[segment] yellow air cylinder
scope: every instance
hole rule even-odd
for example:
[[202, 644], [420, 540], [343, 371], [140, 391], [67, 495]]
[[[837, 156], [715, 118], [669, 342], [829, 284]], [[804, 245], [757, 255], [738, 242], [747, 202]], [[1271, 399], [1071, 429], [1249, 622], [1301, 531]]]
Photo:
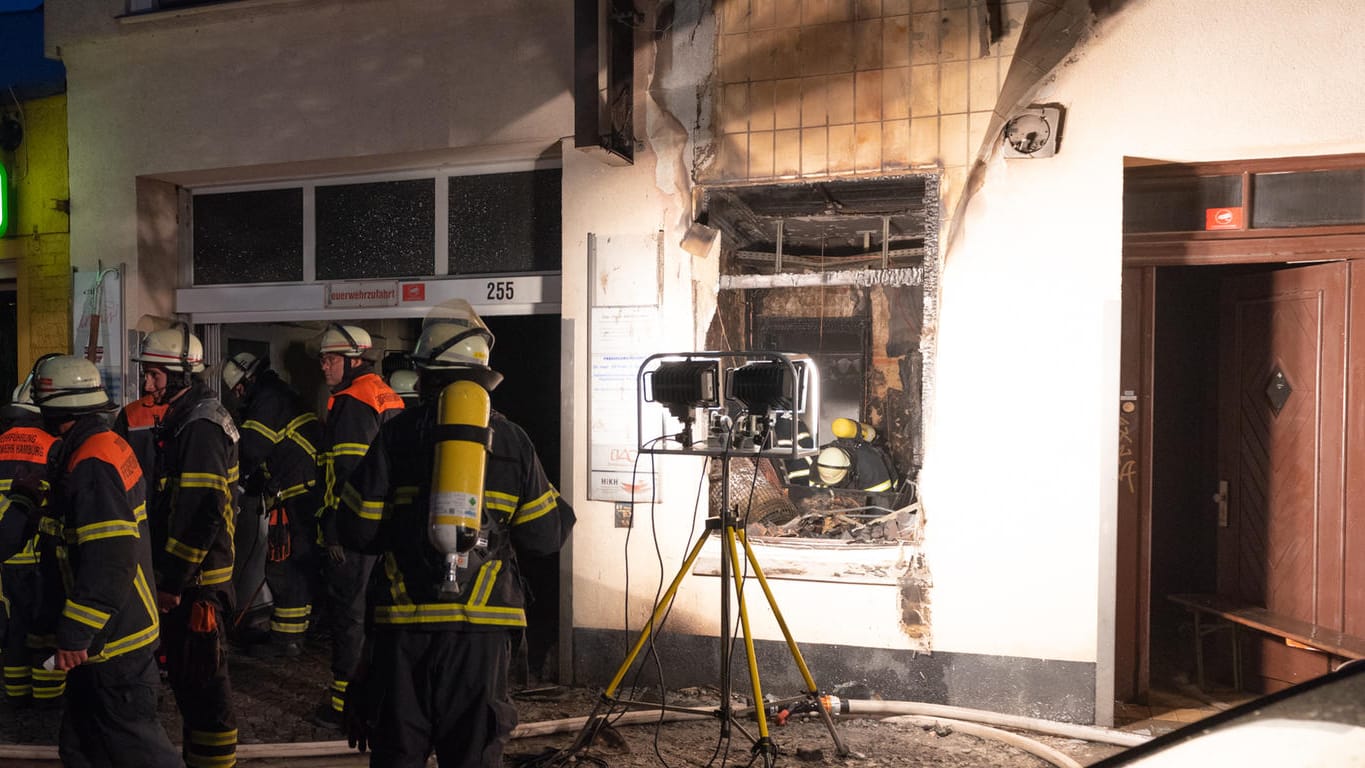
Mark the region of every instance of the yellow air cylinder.
[[[457, 381], [442, 389], [437, 406], [437, 439], [435, 445], [429, 512], [429, 540], [437, 550], [446, 554], [453, 570], [454, 557], [473, 548], [480, 533], [483, 488], [487, 454], [487, 432], [490, 410], [489, 393], [471, 381]], [[446, 577], [453, 582], [453, 572]]]
[[870, 442], [876, 438], [877, 433], [875, 428], [871, 425], [846, 418], [836, 418], [831, 425], [831, 430], [836, 438], [849, 439], [859, 439]]

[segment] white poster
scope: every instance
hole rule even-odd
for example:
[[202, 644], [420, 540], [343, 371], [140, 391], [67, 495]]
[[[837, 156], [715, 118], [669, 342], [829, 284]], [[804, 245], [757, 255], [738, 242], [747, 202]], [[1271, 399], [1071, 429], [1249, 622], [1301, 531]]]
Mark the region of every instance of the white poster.
[[108, 397], [117, 404], [124, 403], [123, 381], [124, 363], [121, 271], [117, 267], [95, 271], [78, 271], [73, 274], [73, 329], [72, 354], [93, 360], [101, 372]]
[[637, 423], [637, 372], [645, 358], [656, 352], [651, 346], [659, 336], [658, 308], [651, 306], [592, 307], [590, 335], [591, 358], [589, 499], [608, 501], [660, 501], [657, 475], [652, 472], [652, 456], [637, 457], [639, 442]]

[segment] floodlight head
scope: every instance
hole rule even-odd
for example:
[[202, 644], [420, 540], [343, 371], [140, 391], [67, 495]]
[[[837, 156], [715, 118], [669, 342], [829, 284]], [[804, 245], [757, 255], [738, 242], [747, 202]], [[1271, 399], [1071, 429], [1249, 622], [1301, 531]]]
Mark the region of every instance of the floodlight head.
[[645, 401], [656, 402], [666, 407], [671, 415], [683, 424], [683, 443], [690, 443], [691, 427], [694, 420], [693, 410], [700, 407], [715, 407], [719, 405], [720, 395], [720, 381], [719, 364], [717, 360], [687, 360], [664, 362], [646, 376]]
[[[796, 411], [801, 408], [804, 392], [801, 380], [804, 372], [803, 362], [795, 362], [789, 367], [786, 363], [775, 361], [758, 361], [748, 363], [733, 370], [730, 376], [730, 397], [742, 403], [752, 413], [762, 414], [772, 410]], [[791, 375], [795, 369], [796, 378]]]

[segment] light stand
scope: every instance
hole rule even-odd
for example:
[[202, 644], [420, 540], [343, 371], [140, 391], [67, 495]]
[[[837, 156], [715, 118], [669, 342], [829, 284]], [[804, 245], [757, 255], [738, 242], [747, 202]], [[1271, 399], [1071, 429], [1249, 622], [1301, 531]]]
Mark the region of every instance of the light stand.
[[[651, 355], [642, 363], [637, 383], [637, 422], [641, 453], [703, 456], [721, 460], [721, 507], [718, 516], [707, 518], [706, 531], [695, 544], [602, 696], [605, 702], [645, 706], [641, 703], [616, 699], [617, 690], [651, 634], [670, 607], [682, 581], [701, 552], [709, 533], [718, 532], [723, 549], [720, 561], [720, 707], [715, 713], [721, 724], [721, 738], [728, 739], [734, 725], [753, 743], [753, 751], [771, 762], [778, 752], [770, 737], [745, 596], [740, 550], [763, 592], [806, 686], [805, 695], [786, 701], [808, 700], [808, 708], [820, 714], [841, 756], [849, 754], [779, 608], [743, 528], [737, 528], [729, 493], [730, 458], [737, 453], [752, 458], [795, 459], [813, 454], [815, 449], [798, 444], [799, 422], [805, 419], [814, 435], [819, 423], [819, 376], [813, 360], [804, 355], [764, 352], [700, 352]], [[733, 581], [758, 727], [757, 739], [735, 722], [730, 700], [731, 633], [730, 590]], [[683, 425], [674, 444], [644, 438], [643, 402], [662, 404]], [[734, 433], [721, 432], [729, 416], [716, 410], [709, 414], [707, 441], [694, 445], [692, 430], [696, 408], [720, 409], [722, 391], [726, 401], [742, 406]], [[790, 433], [785, 442], [773, 427], [773, 411], [787, 412]], [[718, 385], [721, 360], [742, 361], [738, 367], [727, 369], [724, 389]]]

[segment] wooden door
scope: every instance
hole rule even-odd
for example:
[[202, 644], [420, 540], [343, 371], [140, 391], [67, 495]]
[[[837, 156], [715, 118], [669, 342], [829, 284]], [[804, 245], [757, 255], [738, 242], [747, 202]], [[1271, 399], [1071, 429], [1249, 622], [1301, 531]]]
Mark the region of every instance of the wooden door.
[[[1336, 628], [1342, 628], [1343, 557], [1342, 550], [1345, 340], [1348, 276], [1345, 262], [1332, 262], [1228, 279], [1221, 296], [1220, 476], [1228, 482], [1227, 509], [1219, 515], [1218, 558], [1219, 592], [1259, 604], [1274, 612]], [[1247, 682], [1271, 690], [1327, 672], [1327, 659], [1311, 652], [1289, 648], [1282, 642], [1261, 638], [1247, 645]]]

